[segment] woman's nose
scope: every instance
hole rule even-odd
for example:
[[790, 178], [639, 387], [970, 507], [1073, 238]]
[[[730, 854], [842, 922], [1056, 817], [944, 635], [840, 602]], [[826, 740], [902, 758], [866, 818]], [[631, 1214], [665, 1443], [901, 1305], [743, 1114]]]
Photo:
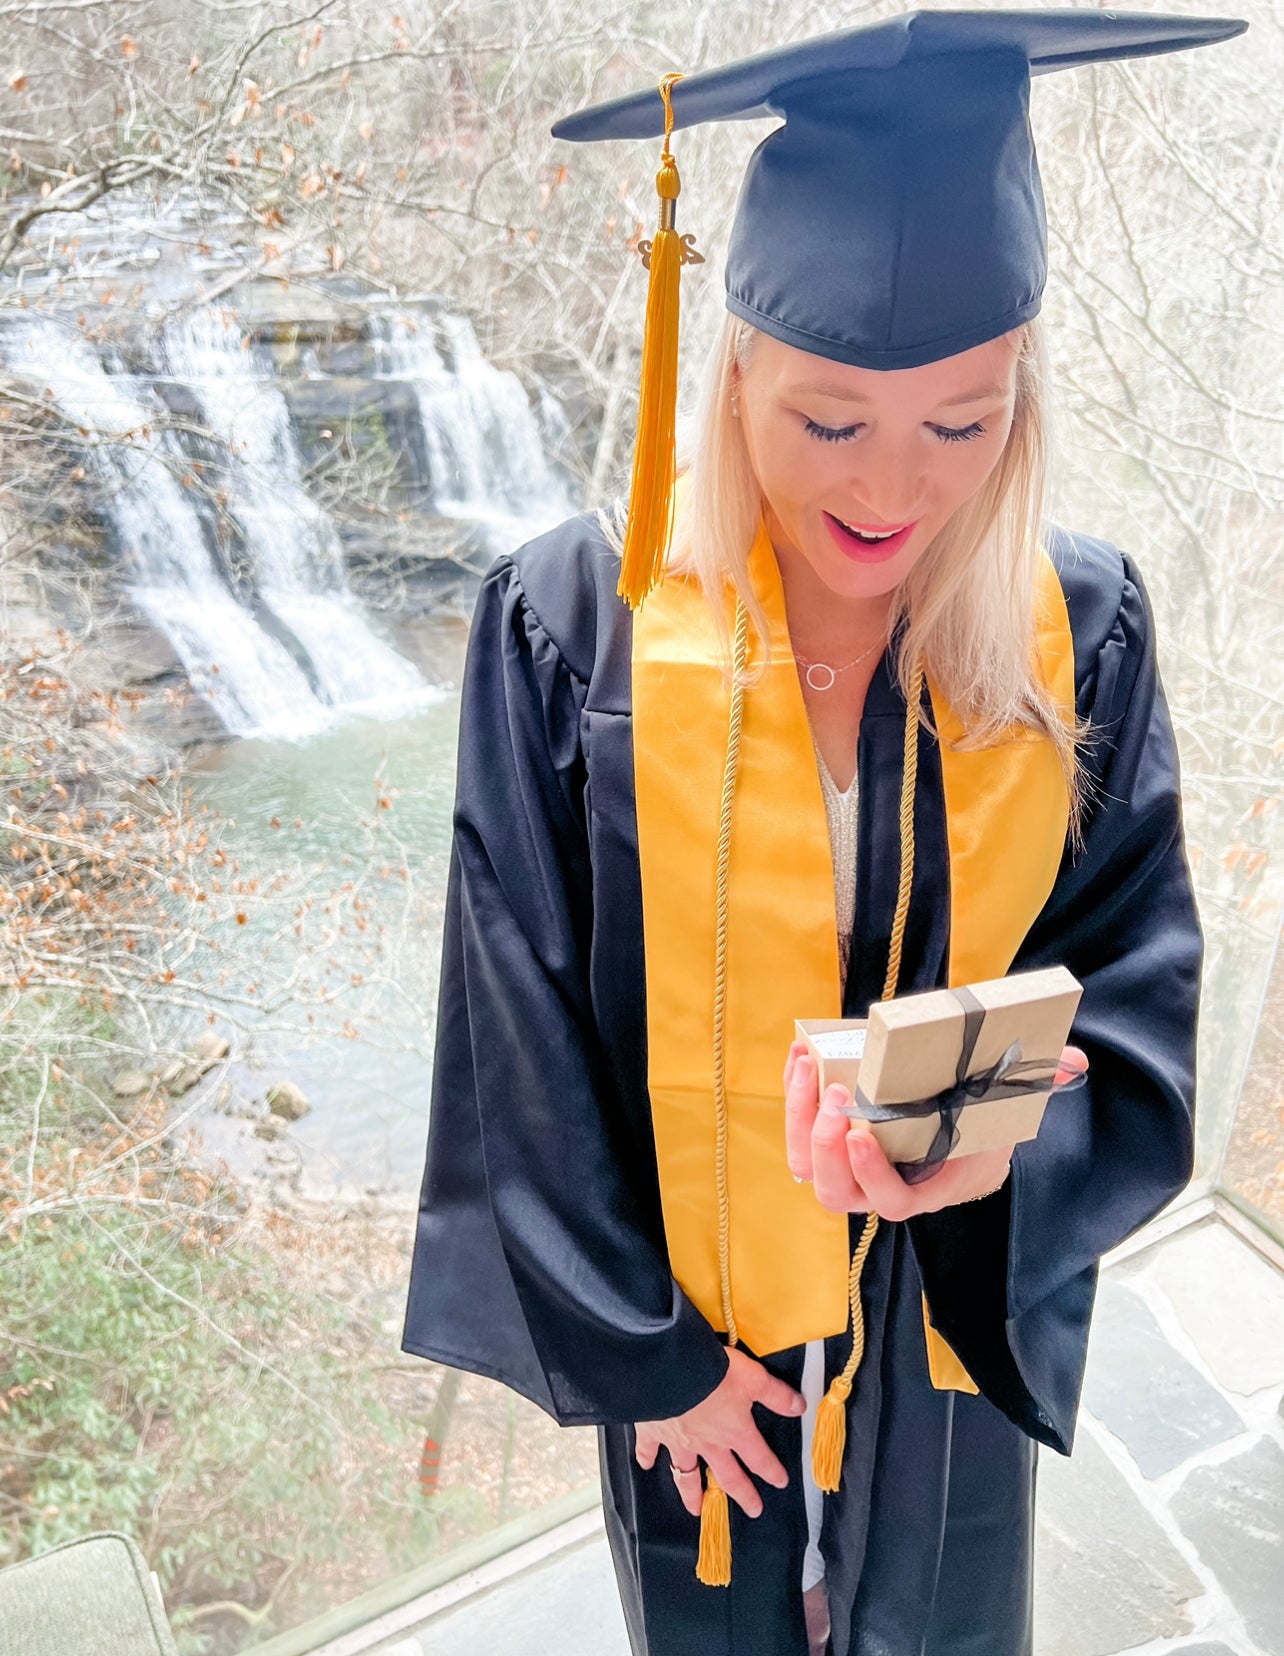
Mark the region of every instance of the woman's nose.
[[848, 520], [860, 529], [898, 528], [922, 516], [926, 497], [926, 482], [920, 461], [895, 444], [872, 444], [861, 453], [850, 478], [849, 496], [856, 516]]

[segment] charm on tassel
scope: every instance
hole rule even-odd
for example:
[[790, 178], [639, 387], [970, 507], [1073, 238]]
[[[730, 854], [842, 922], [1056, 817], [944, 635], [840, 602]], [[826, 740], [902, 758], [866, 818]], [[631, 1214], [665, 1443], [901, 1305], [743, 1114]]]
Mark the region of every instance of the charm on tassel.
[[635, 611], [663, 576], [672, 534], [676, 472], [676, 413], [678, 374], [679, 284], [682, 264], [704, 262], [690, 235], [679, 237], [674, 224], [681, 182], [669, 144], [673, 123], [671, 88], [682, 76], [670, 73], [659, 83], [665, 111], [664, 147], [656, 183], [659, 200], [659, 224], [653, 239], [638, 244], [643, 263], [649, 273], [636, 436], [618, 593]]
[[728, 1497], [709, 1468], [701, 1509], [699, 1547], [696, 1569], [697, 1578], [703, 1585], [727, 1587], [731, 1581], [731, 1541]]

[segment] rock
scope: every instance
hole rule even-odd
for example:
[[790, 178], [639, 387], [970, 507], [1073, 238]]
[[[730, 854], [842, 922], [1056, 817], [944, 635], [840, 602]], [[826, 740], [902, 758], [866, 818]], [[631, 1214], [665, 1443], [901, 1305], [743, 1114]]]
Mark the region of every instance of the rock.
[[230, 1082], [224, 1081], [216, 1091], [212, 1101], [212, 1108], [216, 1113], [225, 1114], [233, 1114], [234, 1090]]
[[225, 1037], [206, 1031], [193, 1042], [184, 1059], [167, 1067], [161, 1077], [172, 1095], [177, 1096], [187, 1091], [228, 1053], [230, 1043]]
[[97, 635], [87, 666], [98, 683], [105, 689], [114, 691], [123, 686], [145, 684], [163, 677], [181, 678], [185, 676], [180, 657], [163, 633], [143, 620], [131, 618], [104, 626]]
[[1284, 1279], [1261, 1255], [1218, 1221], [1211, 1220], [1184, 1230], [1164, 1243], [1147, 1275], [1165, 1292], [1186, 1335], [1217, 1382], [1227, 1391], [1244, 1397], [1284, 1382]]
[[153, 1076], [141, 1070], [123, 1070], [114, 1077], [111, 1083], [113, 1092], [119, 1097], [126, 1098], [137, 1097], [149, 1091], [153, 1084]]
[[1205, 1565], [1210, 1567], [1262, 1656], [1284, 1656], [1284, 1591], [1280, 1563], [1284, 1545], [1284, 1452], [1271, 1436], [1263, 1436], [1244, 1452], [1231, 1459], [1198, 1467], [1188, 1475], [1172, 1502], [1173, 1514]]
[[228, 1039], [211, 1031], [206, 1031], [196, 1038], [188, 1049], [188, 1055], [193, 1061], [206, 1063], [207, 1067], [220, 1060], [228, 1054], [230, 1047]]
[[272, 1115], [268, 1115], [257, 1121], [252, 1130], [255, 1137], [271, 1141], [280, 1140], [288, 1132], [288, 1122]]
[[292, 1082], [282, 1081], [267, 1090], [266, 1101], [271, 1113], [287, 1122], [295, 1121], [310, 1112], [311, 1106], [300, 1088]]
[[1202, 1593], [1201, 1583], [1095, 1440], [1086, 1431], [1079, 1431], [1072, 1460], [1041, 1451], [1038, 1463], [1038, 1529], [1035, 1552], [1035, 1602], [1040, 1606], [1039, 1656], [1104, 1656], [1193, 1631], [1189, 1605]]
[[1145, 1303], [1129, 1289], [1107, 1278], [1101, 1285], [1093, 1321], [1084, 1405], [1125, 1444], [1145, 1477], [1152, 1480], [1174, 1469], [1195, 1453], [1238, 1436], [1247, 1429], [1243, 1420], [1215, 1388], [1168, 1343]]
[[184, 1063], [181, 1059], [172, 1061], [157, 1068], [153, 1072], [157, 1081], [168, 1088], [180, 1076], [184, 1069]]

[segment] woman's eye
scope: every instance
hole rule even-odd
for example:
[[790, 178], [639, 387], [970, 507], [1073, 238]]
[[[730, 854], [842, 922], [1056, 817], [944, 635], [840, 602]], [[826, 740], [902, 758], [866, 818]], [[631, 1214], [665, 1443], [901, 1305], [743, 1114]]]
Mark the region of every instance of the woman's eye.
[[808, 419], [805, 422], [805, 429], [808, 434], [822, 441], [831, 442], [837, 442], [847, 440], [856, 434], [861, 428], [859, 424], [849, 426], [841, 428], [829, 428]]
[[972, 440], [984, 434], [985, 428], [981, 422], [974, 422], [970, 425], [962, 428], [952, 428], [933, 425], [931, 428], [940, 439], [946, 442], [955, 442]]

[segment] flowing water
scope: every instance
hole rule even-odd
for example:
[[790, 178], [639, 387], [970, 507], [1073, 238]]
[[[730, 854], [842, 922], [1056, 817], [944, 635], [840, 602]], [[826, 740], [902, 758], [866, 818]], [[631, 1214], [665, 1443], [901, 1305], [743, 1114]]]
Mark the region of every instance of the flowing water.
[[[389, 641], [385, 619], [362, 604], [351, 590], [337, 526], [311, 490], [276, 363], [230, 310], [199, 308], [170, 322], [159, 343], [164, 372], [126, 371], [113, 350], [95, 347], [68, 318], [28, 313], [8, 315], [0, 332], [0, 361], [58, 409], [100, 487], [126, 595], [170, 641], [189, 680], [233, 735], [299, 741], [360, 715], [393, 718], [434, 699], [421, 671]], [[493, 553], [508, 550], [570, 514], [573, 505], [545, 455], [542, 433], [565, 433], [565, 416], [546, 388], [533, 407], [519, 379], [486, 361], [467, 319], [436, 311], [417, 320], [372, 318], [366, 331], [377, 378], [403, 380], [414, 391], [427, 476], [401, 479], [427, 493], [429, 513], [474, 528]], [[198, 474], [205, 494], [223, 484], [222, 509], [237, 529], [242, 570], [237, 590], [228, 582], [211, 510], [198, 511], [193, 485]], [[196, 431], [183, 444], [158, 389], [196, 411]], [[194, 440], [213, 447], [219, 464], [195, 466], [188, 450]], [[327, 379], [309, 351], [309, 377]]]
[[[499, 554], [568, 517], [573, 509], [565, 489], [547, 464], [540, 428], [519, 379], [486, 361], [467, 319], [446, 315], [416, 323], [400, 318], [379, 330], [378, 358], [384, 377], [409, 381], [415, 389], [436, 511], [481, 526], [492, 552]], [[555, 432], [565, 417], [547, 391], [540, 400], [543, 423]]]
[[273, 381], [271, 365], [254, 348], [231, 313], [202, 309], [168, 327], [164, 352], [172, 375], [195, 392], [207, 423], [229, 456], [230, 507], [255, 555], [259, 596], [304, 647], [326, 704], [349, 711], [378, 712], [386, 705], [403, 705], [423, 684], [418, 671], [381, 638], [348, 589], [338, 534], [326, 511], [305, 491], [302, 461], [291, 429], [285, 396]]
[[195, 690], [209, 701], [230, 730], [298, 736], [321, 727], [325, 714], [305, 675], [282, 644], [263, 630], [227, 587], [214, 562], [199, 515], [180, 481], [189, 469], [173, 437], [160, 426], [163, 412], [147, 385], [130, 375], [109, 372], [97, 353], [76, 329], [48, 318], [24, 318], [0, 334], [0, 349], [7, 367], [44, 385], [60, 412], [74, 426], [105, 491], [126, 573], [126, 589], [143, 613], [169, 637]]

